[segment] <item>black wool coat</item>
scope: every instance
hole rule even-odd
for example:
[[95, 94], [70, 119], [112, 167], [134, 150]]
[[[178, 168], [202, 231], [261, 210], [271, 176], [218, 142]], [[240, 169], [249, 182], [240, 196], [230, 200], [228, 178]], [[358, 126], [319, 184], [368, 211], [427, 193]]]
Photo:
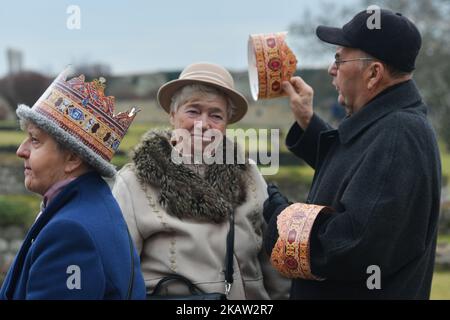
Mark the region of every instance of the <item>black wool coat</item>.
[[[294, 280], [291, 291], [292, 299], [429, 299], [434, 264], [440, 198], [441, 180], [440, 155], [434, 132], [426, 117], [427, 107], [423, 102], [414, 82], [410, 80], [389, 88], [368, 103], [358, 112], [344, 120], [336, 131], [315, 115], [305, 132], [295, 123], [290, 130], [285, 142], [290, 150], [316, 170], [307, 203], [330, 206], [336, 211], [329, 215], [322, 214], [316, 219], [311, 234], [311, 266], [313, 274], [327, 279], [323, 281]], [[276, 219], [272, 219], [269, 232], [276, 232]], [[379, 282], [375, 277], [380, 274]]]

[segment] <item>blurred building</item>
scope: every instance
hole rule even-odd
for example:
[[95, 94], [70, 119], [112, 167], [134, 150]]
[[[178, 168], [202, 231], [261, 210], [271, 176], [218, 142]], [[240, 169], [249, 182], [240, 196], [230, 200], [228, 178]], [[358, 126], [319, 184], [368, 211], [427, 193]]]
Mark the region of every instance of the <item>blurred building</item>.
[[8, 69], [8, 74], [10, 75], [20, 73], [23, 69], [23, 53], [20, 51], [15, 49], [9, 48], [6, 50]]

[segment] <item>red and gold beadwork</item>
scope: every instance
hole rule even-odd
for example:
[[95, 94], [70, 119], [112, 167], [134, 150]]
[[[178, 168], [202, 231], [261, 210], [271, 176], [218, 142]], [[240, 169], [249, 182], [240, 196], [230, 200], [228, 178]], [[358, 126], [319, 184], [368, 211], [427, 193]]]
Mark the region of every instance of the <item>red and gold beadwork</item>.
[[74, 136], [99, 155], [105, 160], [110, 161], [133, 120], [136, 114], [136, 109], [114, 115], [114, 107], [115, 99], [111, 96], [105, 96], [104, 91], [105, 87], [103, 78], [97, 79], [90, 82], [85, 82], [85, 78], [83, 74], [67, 81], [64, 71], [51, 85], [33, 107], [34, 110], [44, 116], [51, 119], [68, 133]]
[[282, 95], [281, 83], [290, 79], [295, 74], [297, 63], [297, 59], [285, 41], [286, 32], [262, 34], [250, 35], [249, 42], [249, 76], [251, 89], [254, 100], [261, 99], [278, 97]]
[[323, 280], [313, 275], [311, 271], [310, 258], [310, 234], [315, 220], [321, 211], [331, 212], [330, 208], [322, 206], [300, 203], [295, 203], [287, 208], [278, 216], [277, 225], [279, 237], [272, 251], [271, 258], [271, 263], [280, 273], [289, 278], [301, 278], [311, 280]]

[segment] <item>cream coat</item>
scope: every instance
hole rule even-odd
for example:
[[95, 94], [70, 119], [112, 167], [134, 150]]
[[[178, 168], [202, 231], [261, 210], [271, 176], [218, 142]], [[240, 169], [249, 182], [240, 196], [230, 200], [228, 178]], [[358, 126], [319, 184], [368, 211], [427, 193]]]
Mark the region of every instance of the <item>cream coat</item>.
[[[191, 218], [180, 218], [168, 213], [166, 206], [160, 205], [161, 188], [140, 182], [135, 162], [125, 166], [117, 174], [113, 192], [121, 208], [141, 259], [141, 267], [147, 289], [152, 290], [158, 281], [169, 274], [176, 273], [185, 276], [207, 292], [224, 292], [224, 268], [226, 248], [226, 239], [229, 228], [228, 218], [219, 223]], [[246, 190], [245, 201], [235, 207], [234, 281], [228, 299], [288, 299], [290, 281], [281, 277], [272, 267], [262, 246], [262, 234], [265, 227], [262, 215], [262, 206], [267, 197], [266, 184], [255, 164], [249, 164], [241, 177]], [[171, 282], [166, 293], [173, 294], [187, 293], [183, 286]], [[200, 176], [203, 172], [194, 172]]]

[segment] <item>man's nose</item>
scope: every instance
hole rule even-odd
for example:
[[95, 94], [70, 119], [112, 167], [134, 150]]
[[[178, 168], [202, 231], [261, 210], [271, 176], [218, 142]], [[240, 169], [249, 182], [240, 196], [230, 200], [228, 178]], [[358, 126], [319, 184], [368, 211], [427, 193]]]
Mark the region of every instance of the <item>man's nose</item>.
[[337, 72], [337, 68], [335, 62], [333, 62], [329, 65], [328, 69], [328, 73], [329, 75], [334, 77], [335, 75], [336, 77]]

